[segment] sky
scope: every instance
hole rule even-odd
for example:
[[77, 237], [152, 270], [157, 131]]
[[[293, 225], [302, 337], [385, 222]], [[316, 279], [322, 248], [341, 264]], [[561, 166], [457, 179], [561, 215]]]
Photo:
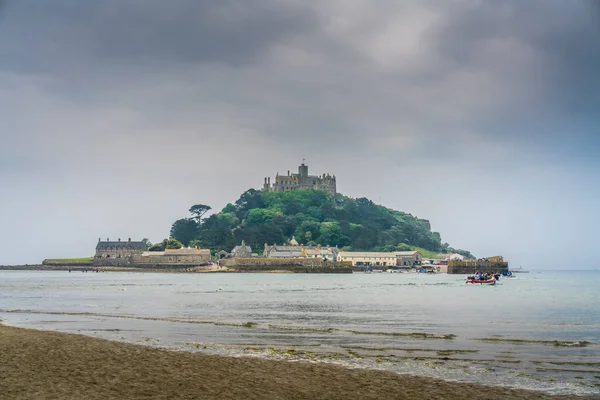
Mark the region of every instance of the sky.
[[53, 0], [0, 0], [0, 264], [36, 264], [47, 258], [92, 256], [98, 238], [159, 241], [168, 236], [171, 223], [188, 215], [189, 206], [200, 203], [219, 210], [249, 188], [260, 188], [265, 177], [295, 171], [304, 158], [311, 174], [335, 173], [339, 192], [352, 197], [367, 197], [380, 204], [425, 218], [450, 246], [471, 250], [478, 257], [501, 254], [513, 265], [529, 269], [600, 268], [595, 257], [600, 219], [600, 2], [593, 0], [402, 0], [219, 0]]

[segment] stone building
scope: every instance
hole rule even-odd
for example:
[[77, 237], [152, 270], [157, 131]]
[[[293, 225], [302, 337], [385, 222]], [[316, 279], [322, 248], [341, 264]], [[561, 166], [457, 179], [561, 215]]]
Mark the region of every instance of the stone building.
[[306, 255], [304, 251], [303, 247], [299, 246], [289, 245], [269, 245], [265, 243], [263, 254], [263, 257], [268, 258], [306, 258]]
[[287, 175], [280, 175], [277, 173], [274, 183], [271, 183], [271, 177], [264, 177], [263, 191], [288, 191], [304, 189], [311, 189], [323, 191], [333, 196], [337, 193], [336, 186], [336, 177], [327, 173], [320, 175], [308, 175], [308, 166], [303, 163], [298, 167], [298, 173], [291, 173], [288, 170]]
[[263, 257], [268, 258], [316, 258], [328, 261], [337, 261], [338, 248], [329, 246], [323, 247], [319, 245], [317, 246], [304, 246], [291, 243], [296, 241], [293, 238], [289, 245], [269, 245], [265, 243], [263, 254]]
[[338, 252], [337, 261], [343, 262], [347, 261], [352, 263], [352, 266], [396, 266], [397, 260], [395, 253], [391, 252]]
[[307, 258], [318, 258], [322, 259], [326, 261], [337, 261], [337, 256], [339, 251], [337, 247], [333, 247], [329, 246], [323, 247], [320, 245], [316, 246], [309, 246], [305, 247], [305, 253]]
[[110, 238], [103, 242], [99, 237], [94, 258], [94, 263], [97, 265], [124, 265], [129, 263], [132, 256], [141, 254], [148, 249], [145, 241], [132, 241], [130, 237], [127, 241], [121, 241], [120, 237], [117, 241], [110, 241]]
[[252, 257], [252, 251], [251, 246], [245, 244], [245, 241], [242, 240], [241, 245], [237, 245], [232, 249], [231, 253], [231, 257], [240, 258], [248, 258]]
[[131, 260], [133, 265], [154, 266], [198, 266], [212, 264], [210, 249], [186, 248], [181, 248], [179, 249], [167, 249], [163, 251], [154, 252], [146, 251], [140, 254], [132, 255]]
[[127, 241], [111, 241], [108, 239], [105, 241], [99, 240], [96, 247], [96, 251], [94, 259], [94, 265], [99, 266], [128, 266], [132, 267], [139, 266], [189, 266], [206, 265], [212, 262], [210, 250], [193, 248], [170, 249], [160, 252], [151, 252], [147, 251], [147, 241], [131, 241], [130, 237]]
[[396, 266], [416, 266], [422, 264], [423, 258], [420, 252], [416, 251], [398, 251], [400, 252], [393, 252], [396, 256], [397, 260]]

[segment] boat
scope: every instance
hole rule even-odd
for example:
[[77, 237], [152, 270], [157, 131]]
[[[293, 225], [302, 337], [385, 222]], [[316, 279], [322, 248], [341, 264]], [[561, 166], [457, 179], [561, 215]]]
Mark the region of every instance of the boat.
[[513, 272], [509, 270], [506, 270], [501, 272], [501, 276], [505, 278], [514, 278], [517, 276], [514, 276]]
[[497, 280], [493, 277], [489, 279], [478, 279], [474, 277], [468, 277], [466, 281], [466, 283], [478, 284], [495, 285], [497, 281], [495, 281]]

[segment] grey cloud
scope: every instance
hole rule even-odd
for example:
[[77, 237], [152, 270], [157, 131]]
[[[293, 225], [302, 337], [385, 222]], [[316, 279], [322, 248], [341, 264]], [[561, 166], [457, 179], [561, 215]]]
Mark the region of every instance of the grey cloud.
[[[304, 156], [315, 173], [336, 173], [342, 193], [366, 197], [429, 218], [450, 244], [479, 250], [497, 244], [477, 241], [486, 224], [504, 224], [497, 208], [510, 215], [510, 201], [523, 198], [520, 214], [527, 221], [527, 210], [541, 204], [530, 227], [578, 201], [585, 210], [594, 200], [556, 197], [554, 178], [560, 171], [591, 170], [590, 183], [598, 172], [597, 152], [598, 58], [592, 2], [536, 1], [405, 1], [329, 0], [147, 1], [12, 0], [0, 10], [0, 102], [3, 126], [0, 164], [5, 190], [13, 190], [0, 214], [11, 225], [29, 226], [28, 209], [42, 208], [39, 198], [51, 198], [56, 212], [46, 220], [41, 212], [35, 214], [42, 235], [55, 236], [54, 228], [70, 217], [69, 229], [95, 242], [98, 236], [146, 236], [159, 241], [168, 233], [169, 223], [183, 216], [191, 203], [204, 202], [217, 209], [251, 186], [259, 186], [263, 176], [293, 169]], [[577, 191], [579, 172], [561, 174], [561, 184]], [[518, 226], [509, 225], [510, 231], [496, 231], [497, 241], [510, 245]], [[72, 249], [57, 237], [51, 251], [57, 256], [68, 256]], [[0, 239], [1, 255], [19, 246], [8, 233]], [[95, 214], [93, 226], [78, 227], [75, 219]], [[36, 253], [37, 259], [52, 255], [43, 245]], [[536, 231], [540, 237], [552, 242], [547, 232]], [[89, 255], [89, 248], [79, 247], [80, 255]], [[528, 237], [518, 237], [527, 251]], [[478, 199], [477, 192], [495, 199]]]
[[44, 3], [25, 1], [12, 1], [6, 11], [6, 18], [13, 18], [12, 35], [6, 41], [27, 41], [30, 46], [23, 48], [15, 45], [12, 50], [19, 57], [16, 61], [23, 67], [25, 62], [42, 65], [48, 62], [54, 62], [56, 66], [69, 69], [69, 64], [98, 62], [105, 65], [112, 63], [123, 66], [136, 66], [146, 63], [153, 63], [159, 66], [175, 63], [207, 62], [240, 65], [258, 61], [272, 43], [280, 41], [297, 32], [317, 28], [316, 15], [308, 8], [292, 2], [259, 0], [250, 2], [238, 0], [210, 1], [178, 0], [165, 2], [157, 0], [139, 1], [96, 1], [76, 2], [64, 0]]

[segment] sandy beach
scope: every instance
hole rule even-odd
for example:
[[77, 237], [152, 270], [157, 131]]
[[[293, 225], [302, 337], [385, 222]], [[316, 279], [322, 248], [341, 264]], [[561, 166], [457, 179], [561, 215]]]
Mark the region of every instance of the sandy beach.
[[265, 360], [254, 358], [234, 358], [184, 352], [177, 352], [71, 334], [17, 328], [0, 325], [0, 391], [2, 399], [262, 399], [574, 399], [582, 399], [576, 396], [552, 396], [536, 392], [445, 381], [377, 371], [346, 369], [341, 367], [308, 363]]

